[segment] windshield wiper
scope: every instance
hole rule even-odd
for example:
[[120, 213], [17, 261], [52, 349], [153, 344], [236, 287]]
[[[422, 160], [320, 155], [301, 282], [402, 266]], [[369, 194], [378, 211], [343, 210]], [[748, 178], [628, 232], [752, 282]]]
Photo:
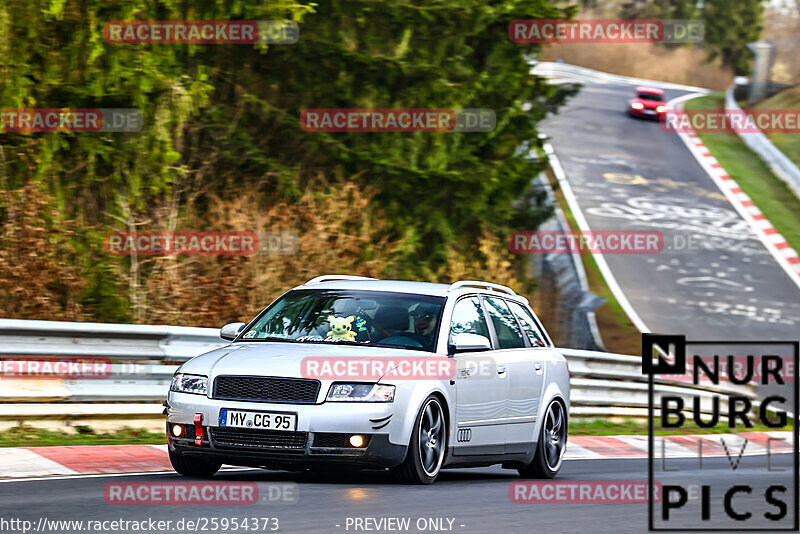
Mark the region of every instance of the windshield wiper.
[[379, 347], [400, 349], [407, 350], [412, 350], [428, 352], [432, 353], [435, 351], [423, 347], [419, 347], [400, 345], [385, 344], [379, 343], [374, 343], [373, 346]]
[[340, 345], [363, 346], [370, 346], [373, 344], [366, 342], [361, 342], [345, 340], [332, 341], [323, 339], [305, 339], [299, 342], [331, 345]]
[[298, 338], [300, 339], [285, 338], [277, 336], [268, 336], [263, 338], [250, 338], [238, 340], [245, 342], [259, 341], [297, 343], [305, 343], [331, 345], [366, 346], [422, 351], [423, 352], [435, 352], [424, 347], [418, 347], [398, 345], [384, 344], [379, 342], [373, 343], [344, 340], [334, 341], [328, 341], [324, 339], [310, 339]]

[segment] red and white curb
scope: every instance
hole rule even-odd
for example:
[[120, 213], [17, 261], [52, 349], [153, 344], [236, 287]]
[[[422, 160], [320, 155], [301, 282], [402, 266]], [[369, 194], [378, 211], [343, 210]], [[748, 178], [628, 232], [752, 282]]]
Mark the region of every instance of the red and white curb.
[[[800, 256], [774, 227], [767, 218], [749, 197], [729, 175], [694, 132], [688, 133], [678, 132], [679, 136], [709, 176], [716, 184], [740, 215], [748, 222], [767, 249], [793, 281], [800, 287]], [[674, 99], [667, 104], [672, 109], [682, 110], [685, 101], [703, 95], [689, 94]]]
[[98, 445], [96, 446], [66, 446], [15, 448], [0, 448], [0, 478], [19, 478], [52, 475], [101, 474], [172, 470], [166, 451], [166, 445]]
[[[118, 474], [172, 471], [165, 445], [101, 445], [97, 446], [65, 446], [18, 448], [0, 448], [0, 478], [13, 479], [56, 476]], [[696, 457], [701, 446], [703, 456], [724, 456], [726, 448], [731, 456], [739, 456], [746, 438], [743, 455], [754, 455], [770, 453], [792, 453], [792, 432], [780, 431], [689, 436], [658, 436], [654, 439], [655, 451], [658, 457], [664, 456], [669, 458]], [[565, 459], [619, 459], [646, 458], [648, 453], [648, 436], [569, 436]]]
[[[655, 436], [654, 441], [655, 457], [680, 458], [697, 457], [702, 449], [702, 457], [715, 456], [725, 456], [727, 450], [729, 455], [736, 456], [743, 450], [742, 455], [755, 455], [779, 453], [788, 453], [793, 452], [791, 431], [775, 431], [773, 432], [749, 432], [737, 434], [723, 434]], [[644, 435], [635, 436], [579, 436], [569, 437], [565, 459], [617, 459], [648, 458], [648, 436]]]

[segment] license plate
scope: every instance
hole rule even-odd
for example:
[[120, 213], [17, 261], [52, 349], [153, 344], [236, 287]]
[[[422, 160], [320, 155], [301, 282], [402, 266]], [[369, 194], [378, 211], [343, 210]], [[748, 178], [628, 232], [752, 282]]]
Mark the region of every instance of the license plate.
[[644, 110], [644, 113], [648, 115], [654, 115], [656, 111], [647, 109], [648, 110]]
[[297, 427], [297, 414], [293, 413], [278, 412], [245, 411], [239, 410], [221, 409], [219, 416], [219, 427], [232, 427], [290, 431], [294, 431]]

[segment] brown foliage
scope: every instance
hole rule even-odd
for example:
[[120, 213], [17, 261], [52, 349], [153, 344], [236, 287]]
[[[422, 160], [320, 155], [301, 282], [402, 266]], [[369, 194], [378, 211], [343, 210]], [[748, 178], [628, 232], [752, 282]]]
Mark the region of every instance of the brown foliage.
[[[386, 225], [382, 213], [372, 201], [376, 191], [359, 189], [354, 183], [334, 185], [323, 192], [306, 191], [296, 203], [278, 199], [266, 206], [245, 195], [231, 200], [214, 199], [206, 212], [191, 214], [185, 230], [212, 231], [295, 232], [299, 238], [299, 247], [295, 254], [284, 255], [159, 257], [154, 259], [151, 274], [144, 276], [141, 303], [142, 311], [136, 322], [217, 327], [236, 320], [248, 321], [271, 301], [287, 290], [321, 274], [350, 274], [388, 278], [395, 277], [393, 258], [403, 253], [399, 241], [386, 237]], [[517, 267], [503, 240], [486, 232], [480, 240], [476, 250], [449, 251], [446, 263], [429, 276], [429, 280], [447, 282], [459, 279], [485, 279], [520, 289], [520, 278], [516, 273]]]
[[542, 61], [553, 61], [559, 58], [568, 63], [614, 74], [709, 88], [714, 90], [723, 91], [732, 84], [733, 72], [720, 67], [718, 61], [706, 63], [706, 53], [701, 49], [686, 46], [670, 49], [658, 44], [644, 43], [601, 43], [597, 44], [575, 43], [561, 43], [548, 46], [539, 58]]
[[80, 270], [80, 262], [71, 239], [76, 234], [74, 221], [60, 221], [54, 200], [36, 183], [30, 182], [21, 189], [4, 192], [2, 199], [2, 212], [0, 231], [0, 316], [26, 319], [82, 320], [81, 293], [85, 286]]
[[[246, 194], [227, 199], [212, 197], [202, 206], [187, 206], [185, 215], [178, 217], [175, 205], [151, 205], [146, 214], [130, 218], [124, 231], [200, 231], [293, 232], [299, 237], [297, 253], [281, 255], [219, 256], [118, 256], [119, 263], [109, 263], [119, 275], [116, 288], [131, 304], [133, 322], [216, 327], [238, 320], [249, 320], [277, 296], [315, 276], [328, 273], [351, 274], [388, 278], [403, 278], [399, 265], [405, 253], [399, 238], [389, 238], [383, 213], [373, 201], [376, 191], [362, 189], [351, 182], [306, 191], [295, 201], [278, 198], [266, 203]], [[75, 247], [89, 228], [79, 227], [75, 221], [59, 221], [57, 202], [38, 185], [31, 183], [19, 190], [4, 192], [0, 209], [0, 316], [27, 319], [105, 321], [105, 317], [95, 317], [81, 306], [81, 297], [87, 283], [81, 267], [87, 260]], [[431, 266], [426, 281], [450, 282], [459, 279], [479, 279], [501, 283], [522, 291], [531, 283], [507, 249], [504, 239], [486, 231], [475, 246], [448, 250], [444, 263]]]
[[469, 252], [450, 250], [448, 256], [447, 263], [441, 267], [437, 273], [436, 280], [446, 283], [450, 283], [457, 280], [481, 280], [505, 285], [519, 292], [526, 292], [532, 290], [532, 281], [520, 272], [522, 266], [515, 259], [514, 255], [509, 252], [507, 242], [485, 230], [478, 242], [477, 251], [473, 250]]
[[370, 202], [375, 192], [363, 191], [353, 184], [343, 184], [322, 192], [306, 191], [295, 204], [283, 199], [264, 205], [245, 195], [230, 200], [212, 199], [207, 212], [190, 214], [185, 230], [198, 231], [295, 232], [300, 239], [297, 253], [282, 255], [158, 257], [154, 259], [152, 274], [143, 281], [144, 293], [142, 322], [203, 326], [217, 326], [237, 320], [249, 320], [268, 303], [288, 289], [320, 274], [335, 273], [379, 276], [386, 265], [386, 260], [392, 253], [393, 243], [384, 238], [385, 228], [381, 213]]

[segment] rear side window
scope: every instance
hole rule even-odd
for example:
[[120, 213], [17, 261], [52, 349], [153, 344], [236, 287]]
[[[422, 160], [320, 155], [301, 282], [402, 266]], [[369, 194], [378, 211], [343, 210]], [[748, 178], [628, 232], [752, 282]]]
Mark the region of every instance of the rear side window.
[[522, 327], [529, 340], [532, 347], [542, 347], [547, 346], [546, 338], [538, 326], [534, 318], [528, 309], [518, 303], [512, 301], [508, 301], [509, 307], [519, 320]]
[[503, 299], [498, 299], [491, 297], [484, 297], [487, 306], [487, 310], [493, 324], [497, 337], [500, 349], [521, 348], [525, 347], [523, 335], [516, 320]]
[[454, 307], [451, 324], [451, 336], [456, 334], [465, 333], [475, 334], [490, 338], [486, 321], [479, 301], [477, 297], [470, 297], [459, 300]]

